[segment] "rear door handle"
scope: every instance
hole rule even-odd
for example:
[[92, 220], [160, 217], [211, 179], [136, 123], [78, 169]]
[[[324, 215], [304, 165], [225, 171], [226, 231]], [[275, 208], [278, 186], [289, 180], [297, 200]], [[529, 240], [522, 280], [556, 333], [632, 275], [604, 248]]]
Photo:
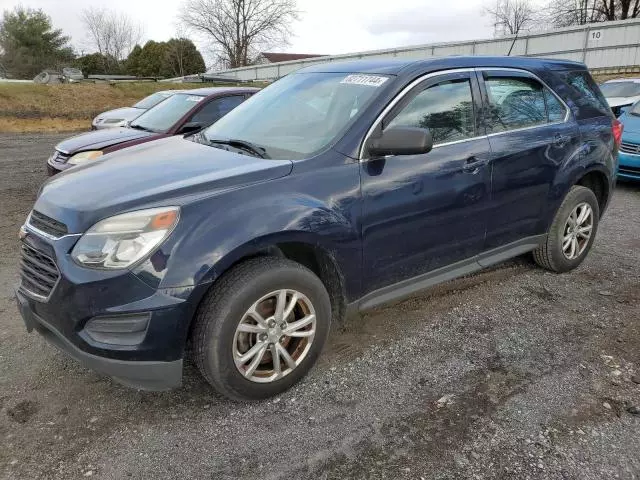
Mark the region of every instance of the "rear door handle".
[[569, 143], [571, 137], [563, 135], [557, 133], [554, 137], [553, 144], [558, 147], [562, 147], [568, 143]]
[[479, 160], [477, 157], [473, 156], [467, 159], [462, 169], [464, 173], [469, 173], [474, 174], [478, 172], [480, 168], [486, 164], [486, 160]]

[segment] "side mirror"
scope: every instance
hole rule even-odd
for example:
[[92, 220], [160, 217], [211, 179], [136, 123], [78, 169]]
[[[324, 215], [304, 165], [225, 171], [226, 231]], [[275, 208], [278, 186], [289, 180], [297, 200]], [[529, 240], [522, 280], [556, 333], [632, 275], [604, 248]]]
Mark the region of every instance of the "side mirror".
[[382, 132], [379, 137], [370, 139], [368, 147], [368, 153], [373, 157], [380, 157], [388, 155], [414, 155], [427, 153], [432, 149], [433, 145], [432, 135], [428, 129], [413, 127], [392, 127]]
[[188, 122], [183, 125], [180, 129], [179, 133], [181, 134], [194, 133], [199, 130], [206, 126], [199, 122]]

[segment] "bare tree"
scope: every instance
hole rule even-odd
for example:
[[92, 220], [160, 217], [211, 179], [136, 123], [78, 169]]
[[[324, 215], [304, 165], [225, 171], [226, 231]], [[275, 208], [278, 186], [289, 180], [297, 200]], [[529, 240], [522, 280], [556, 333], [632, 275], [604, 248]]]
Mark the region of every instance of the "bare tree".
[[552, 0], [546, 7], [547, 15], [549, 22], [558, 27], [586, 24], [612, 20], [622, 20], [640, 17], [640, 0]]
[[630, 18], [635, 18], [639, 16], [640, 12], [640, 0], [600, 0], [599, 7], [600, 12], [604, 20], [624, 20]]
[[83, 10], [81, 17], [86, 29], [90, 44], [103, 56], [106, 62], [119, 62], [125, 59], [135, 45], [139, 43], [143, 36], [143, 26], [136, 22], [126, 14], [102, 8], [91, 7]]
[[599, 15], [597, 8], [598, 0], [552, 0], [546, 8], [550, 23], [554, 26], [559, 27], [563, 27], [577, 25], [583, 25], [587, 23], [591, 23], [598, 21]]
[[494, 21], [494, 36], [512, 35], [516, 35], [530, 28], [534, 23], [536, 19], [537, 13], [530, 0], [496, 0], [494, 7], [488, 7], [484, 9], [485, 13], [493, 17]]
[[167, 46], [167, 57], [172, 59], [172, 64], [174, 68], [174, 74], [177, 76], [184, 76], [185, 72], [184, 65], [187, 52], [187, 43], [182, 39], [186, 40], [185, 27], [178, 25], [175, 31], [177, 41], [168, 43]]
[[207, 38], [214, 46], [219, 65], [228, 68], [241, 67], [252, 63], [261, 49], [287, 45], [291, 33], [290, 26], [298, 17], [295, 0], [184, 0], [180, 16], [182, 24]]

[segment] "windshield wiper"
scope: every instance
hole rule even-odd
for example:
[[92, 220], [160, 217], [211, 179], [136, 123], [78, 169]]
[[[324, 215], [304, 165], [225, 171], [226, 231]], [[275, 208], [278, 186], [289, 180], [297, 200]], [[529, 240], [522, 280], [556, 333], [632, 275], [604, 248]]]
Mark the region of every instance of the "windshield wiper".
[[218, 139], [205, 139], [210, 144], [216, 144], [227, 145], [250, 152], [259, 157], [265, 159], [270, 159], [269, 155], [267, 154], [265, 149], [250, 142], [238, 139], [230, 139], [226, 140]]
[[149, 132], [155, 133], [154, 131], [148, 128], [142, 126], [138, 124], [130, 124], [129, 127], [130, 128], [144, 131]]

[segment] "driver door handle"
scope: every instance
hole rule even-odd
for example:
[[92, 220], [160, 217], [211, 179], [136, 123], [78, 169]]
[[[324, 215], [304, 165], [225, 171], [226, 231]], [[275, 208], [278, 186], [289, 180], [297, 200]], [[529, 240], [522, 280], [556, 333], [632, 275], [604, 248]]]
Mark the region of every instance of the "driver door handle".
[[462, 170], [466, 173], [476, 174], [487, 162], [486, 160], [479, 159], [475, 156], [471, 156], [466, 160]]

